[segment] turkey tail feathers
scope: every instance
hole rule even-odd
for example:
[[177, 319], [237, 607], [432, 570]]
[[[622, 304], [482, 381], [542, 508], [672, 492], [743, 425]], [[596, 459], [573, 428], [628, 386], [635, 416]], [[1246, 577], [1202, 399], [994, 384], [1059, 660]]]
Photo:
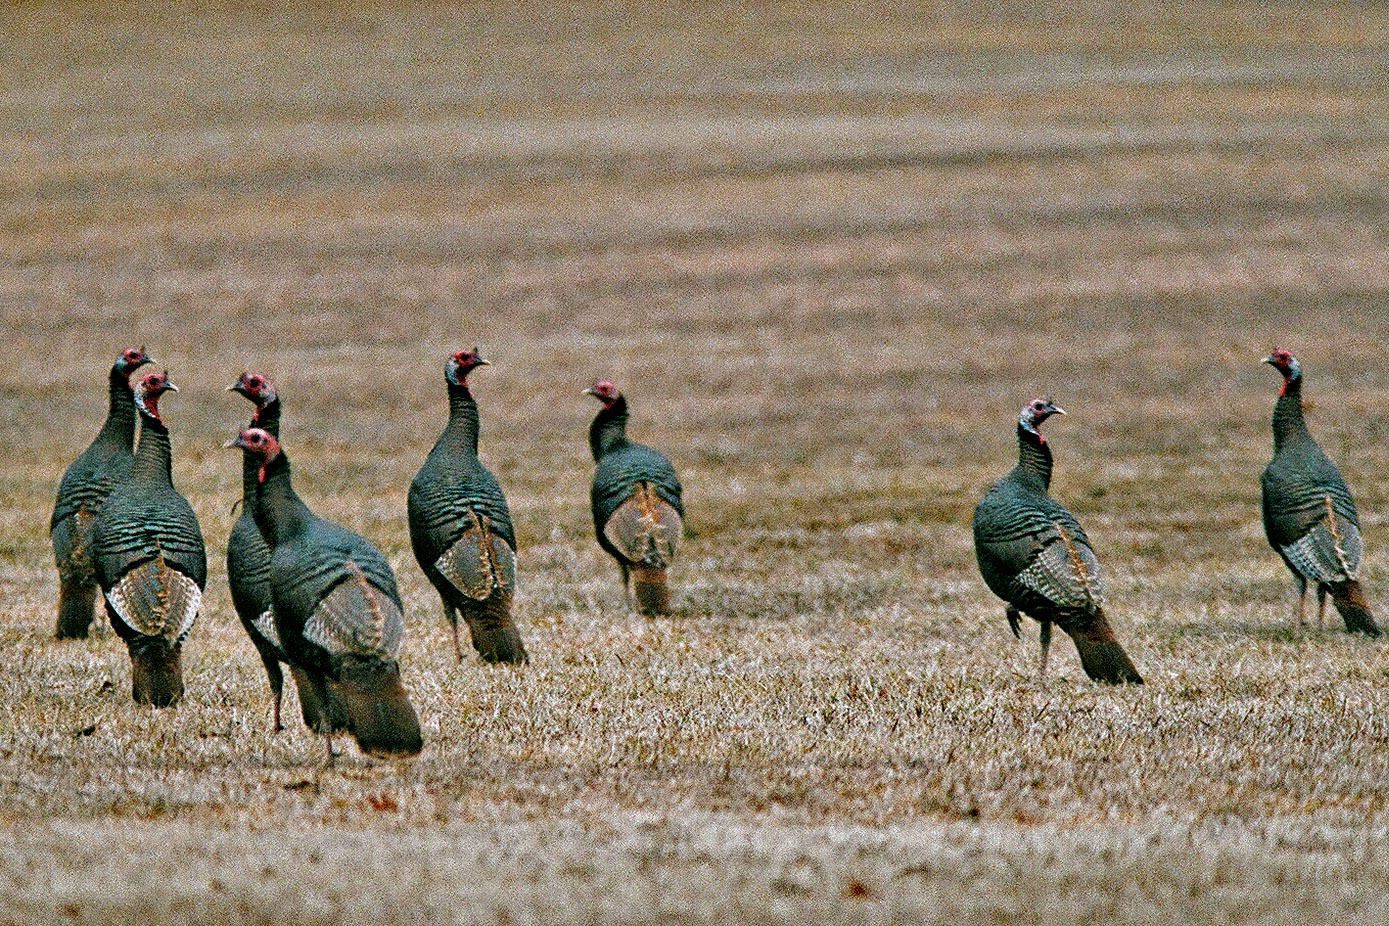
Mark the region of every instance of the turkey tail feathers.
[[1112, 630], [1102, 615], [1098, 615], [1088, 626], [1080, 628], [1062, 627], [1071, 637], [1075, 644], [1085, 672], [1094, 681], [1110, 684], [1143, 684], [1144, 682], [1135, 665], [1115, 637]]
[[633, 590], [639, 613], [646, 615], [664, 615], [670, 613], [670, 596], [665, 569], [657, 569], [640, 566], [632, 567]]
[[1078, 637], [1074, 639], [1084, 669], [1089, 677], [1095, 681], [1110, 684], [1144, 684], [1143, 679], [1123, 648], [1117, 641], [1098, 642]]
[[328, 688], [342, 710], [347, 727], [364, 753], [377, 756], [414, 756], [422, 750], [423, 742], [418, 717], [401, 682], [398, 665], [376, 659], [349, 657], [343, 661], [338, 678], [328, 680]]
[[171, 706], [179, 700], [184, 692], [181, 668], [180, 647], [161, 637], [147, 636], [133, 639], [128, 646], [132, 662], [132, 694], [135, 702], [161, 708]]
[[528, 662], [529, 658], [519, 631], [510, 613], [510, 596], [498, 591], [484, 601], [466, 604], [459, 610], [468, 626], [473, 646], [485, 662], [519, 664]]
[[91, 623], [95, 617], [96, 595], [96, 583], [89, 545], [94, 517], [84, 505], [74, 514], [59, 521], [53, 528], [51, 533], [59, 570], [60, 589], [55, 634], [57, 639], [80, 639], [89, 637]]
[[474, 527], [463, 534], [434, 564], [435, 568], [459, 594], [456, 604], [468, 626], [473, 645], [486, 663], [527, 663], [528, 657], [519, 632], [510, 614], [510, 601], [515, 587], [516, 555], [504, 538], [492, 532], [487, 519], [472, 512]]
[[95, 615], [96, 585], [62, 582], [60, 588], [55, 635], [57, 639], [80, 639], [89, 637], [91, 625]]
[[323, 732], [331, 728], [324, 715], [323, 697], [306, 672], [291, 663], [289, 668], [295, 683], [295, 687], [299, 698], [302, 718], [307, 728], [316, 732]]
[[1334, 604], [1344, 620], [1347, 631], [1363, 633], [1374, 638], [1380, 637], [1382, 632], [1376, 623], [1369, 609], [1369, 604], [1359, 581], [1352, 580], [1327, 586], [1330, 592]]
[[474, 645], [484, 661], [489, 663], [524, 664], [529, 662], [529, 656], [517, 627], [513, 624], [497, 627], [494, 631], [473, 634]]

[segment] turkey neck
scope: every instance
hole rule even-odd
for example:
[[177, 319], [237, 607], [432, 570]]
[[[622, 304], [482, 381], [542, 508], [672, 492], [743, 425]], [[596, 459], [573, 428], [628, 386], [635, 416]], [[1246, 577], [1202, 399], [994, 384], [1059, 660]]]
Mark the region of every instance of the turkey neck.
[[628, 409], [625, 397], [619, 396], [611, 405], [604, 408], [598, 413], [591, 425], [589, 436], [590, 447], [595, 461], [599, 460], [602, 456], [626, 442], [625, 430], [628, 418]]
[[[278, 397], [263, 406], [258, 408], [251, 421], [249, 426], [263, 429], [278, 439], [280, 432], [280, 403]], [[243, 510], [249, 512], [254, 502], [256, 489], [259, 484], [259, 464], [250, 454], [243, 454]]]
[[257, 480], [253, 516], [262, 535], [274, 546], [302, 531], [313, 516], [294, 490], [291, 480], [289, 460], [282, 452], [265, 466], [265, 478], [263, 482]]
[[451, 382], [448, 384], [449, 404], [449, 415], [448, 422], [436, 446], [445, 446], [476, 457], [478, 450], [480, 424], [477, 404], [466, 384], [458, 385]]
[[1312, 439], [1304, 422], [1301, 396], [1302, 376], [1300, 372], [1286, 380], [1276, 404], [1272, 420], [1272, 425], [1276, 453], [1285, 443]]
[[1053, 465], [1052, 455], [1049, 446], [1038, 432], [1026, 428], [1018, 424], [1019, 462], [1015, 472], [1019, 480], [1045, 491], [1049, 486]]
[[136, 428], [136, 409], [128, 375], [118, 367], [112, 367], [109, 377], [109, 412], [97, 440], [103, 442], [115, 442], [129, 451], [133, 447]]
[[153, 415], [140, 410], [139, 415], [141, 423], [139, 443], [131, 470], [131, 479], [160, 480], [172, 484], [171, 467], [171, 447], [168, 428], [161, 420]]

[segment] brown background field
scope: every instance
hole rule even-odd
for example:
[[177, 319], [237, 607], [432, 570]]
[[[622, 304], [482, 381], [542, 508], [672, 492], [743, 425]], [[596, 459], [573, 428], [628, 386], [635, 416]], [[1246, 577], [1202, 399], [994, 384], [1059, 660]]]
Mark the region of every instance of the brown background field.
[[[23, 5], [0, 9], [0, 441], [0, 820], [0, 922], [945, 922], [1381, 921], [1389, 914], [1389, 645], [1291, 626], [1290, 581], [1262, 539], [1257, 495], [1277, 378], [1256, 359], [1278, 342], [1303, 356], [1313, 429], [1357, 493], [1369, 549], [1366, 584], [1389, 620], [1387, 209], [1389, 205], [1389, 15], [1356, 7], [1192, 6], [1144, 19], [1132, 3], [1035, 11], [803, 8], [799, 5], [664, 12], [594, 4], [520, 16], [504, 7], [157, 13]], [[318, 776], [319, 747], [302, 728], [271, 735], [264, 675], [232, 612], [221, 562], [240, 470], [222, 443], [248, 415], [222, 388], [248, 365], [276, 377], [300, 490], [318, 511], [366, 533], [398, 567], [410, 625], [403, 666], [429, 738], [419, 761], [399, 767], [348, 756]], [[174, 432], [176, 480], [201, 517], [213, 566], [206, 607], [187, 649], [188, 700], [165, 713], [132, 706], [125, 650], [111, 634], [64, 646], [50, 639], [56, 584], [45, 530], [55, 484], [104, 414], [104, 376], [118, 348], [142, 341], [184, 389], [164, 404]], [[1018, 645], [975, 570], [968, 520], [983, 487], [1012, 465], [1015, 409], [1044, 392], [1072, 412], [1049, 428], [1059, 465], [1053, 490], [1086, 524], [1105, 567], [1116, 627], [1150, 684], [1112, 691], [1087, 683], [1064, 640], [1049, 684], [1037, 685], [1035, 625]], [[476, 341], [496, 364], [474, 377], [484, 416], [483, 456], [507, 486], [521, 544], [521, 619], [534, 662], [519, 672], [453, 662], [441, 613], [407, 546], [403, 492], [443, 422], [443, 357]], [[625, 613], [614, 568], [591, 540], [584, 386], [602, 374], [627, 387], [636, 437], [666, 449], [684, 475], [692, 529], [676, 576], [678, 614], [655, 622]]]

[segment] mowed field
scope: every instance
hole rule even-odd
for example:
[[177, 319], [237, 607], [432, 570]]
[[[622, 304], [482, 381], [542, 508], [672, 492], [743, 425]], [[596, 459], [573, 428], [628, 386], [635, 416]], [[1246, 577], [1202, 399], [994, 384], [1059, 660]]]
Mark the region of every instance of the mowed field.
[[[578, 4], [525, 16], [501, 6], [175, 12], [16, 5], [0, 9], [0, 721], [0, 922], [436, 923], [1381, 922], [1389, 915], [1389, 645], [1293, 624], [1291, 581], [1261, 535], [1258, 494], [1278, 376], [1257, 360], [1278, 344], [1303, 358], [1311, 427], [1356, 493], [1368, 550], [1363, 579], [1389, 621], [1389, 310], [1389, 15], [1379, 9], [1241, 5], [1178, 7], [1150, 18], [1121, 3], [1048, 11], [780, 6], [684, 10]], [[369, 762], [350, 746], [332, 769], [288, 702], [289, 731], [272, 734], [264, 672], [231, 607], [222, 560], [240, 486], [239, 458], [221, 447], [250, 412], [223, 388], [250, 367], [278, 383], [298, 490], [317, 511], [367, 535], [396, 565], [409, 623], [402, 670], [425, 726], [426, 751], [413, 763]], [[57, 480], [105, 415], [105, 374], [120, 348], [142, 342], [183, 390], [161, 403], [173, 432], [176, 482], [200, 515], [212, 566], [204, 610], [185, 651], [186, 700], [170, 711], [134, 707], [126, 651], [102, 618], [89, 642], [51, 639], [57, 585], [46, 530]], [[1058, 464], [1052, 490], [1085, 524], [1106, 572], [1112, 622], [1149, 684], [1117, 691], [1086, 682], [1069, 641], [1058, 636], [1050, 680], [1038, 684], [1036, 624], [1016, 643], [975, 567], [969, 524], [977, 498], [1014, 463], [1017, 408], [1042, 393], [1071, 412], [1047, 426]], [[520, 545], [519, 617], [533, 662], [518, 670], [455, 662], [439, 605], [408, 548], [404, 491], [445, 420], [444, 357], [476, 342], [495, 365], [475, 373], [484, 457], [508, 491]], [[585, 385], [610, 376], [632, 400], [631, 436], [666, 450], [685, 479], [689, 535], [674, 573], [676, 614], [656, 621], [627, 613], [614, 566], [591, 537]]]

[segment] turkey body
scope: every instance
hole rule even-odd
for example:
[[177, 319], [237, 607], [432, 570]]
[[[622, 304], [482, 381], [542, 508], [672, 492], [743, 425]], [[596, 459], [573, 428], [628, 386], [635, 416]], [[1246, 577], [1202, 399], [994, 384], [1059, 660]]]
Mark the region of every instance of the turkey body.
[[281, 453], [261, 467], [253, 516], [271, 551], [268, 569], [274, 624], [284, 656], [302, 673], [321, 710], [319, 729], [326, 733], [346, 728], [365, 752], [378, 755], [414, 755], [423, 748], [419, 722], [400, 679], [398, 660], [405, 630], [401, 601], [392, 569], [382, 554], [359, 534], [314, 515], [292, 489], [288, 460]]
[[113, 488], [128, 476], [132, 461], [137, 417], [129, 377], [130, 373], [148, 360], [142, 357], [132, 366], [123, 357], [110, 369], [108, 414], [95, 440], [69, 465], [60, 482], [50, 523], [50, 534], [59, 576], [60, 591], [55, 633], [58, 639], [87, 638], [94, 615], [98, 583], [92, 553], [92, 533], [102, 507]]
[[[253, 511], [260, 463], [249, 457], [243, 459], [243, 490], [241, 514], [229, 534], [226, 559], [228, 582], [234, 606], [243, 627], [262, 660], [272, 692], [274, 729], [281, 730], [281, 710], [284, 682], [281, 664], [288, 664], [296, 685], [304, 724], [312, 730], [318, 730], [322, 724], [321, 709], [314, 689], [300, 669], [290, 663], [281, 645], [274, 618], [270, 576], [271, 551], [255, 522]], [[278, 438], [280, 427], [280, 400], [276, 398], [257, 409], [250, 423]]]
[[448, 423], [409, 487], [407, 506], [412, 547], [420, 567], [438, 593], [454, 635], [455, 652], [459, 655], [457, 621], [460, 613], [468, 627], [474, 648], [487, 663], [525, 663], [529, 657], [510, 610], [516, 582], [516, 542], [507, 500], [494, 474], [478, 459], [478, 408], [465, 383], [449, 381], [450, 413]]
[[1358, 578], [1364, 550], [1355, 502], [1338, 468], [1327, 457], [1308, 431], [1303, 418], [1301, 395], [1302, 378], [1300, 371], [1287, 380], [1275, 407], [1272, 425], [1275, 439], [1275, 454], [1261, 476], [1263, 524], [1268, 541], [1290, 570], [1300, 591], [1298, 618], [1301, 624], [1303, 597], [1309, 582], [1317, 589], [1320, 617], [1328, 594], [1342, 616], [1347, 630], [1375, 637], [1381, 636]]
[[112, 627], [126, 643], [132, 659], [132, 693], [136, 702], [162, 707], [172, 705], [182, 696], [181, 649], [197, 618], [206, 581], [206, 558], [203, 537], [192, 507], [172, 484], [169, 432], [160, 418], [142, 411], [140, 444], [127, 476], [110, 492], [93, 529], [94, 562]]
[[674, 561], [683, 529], [683, 488], [671, 462], [658, 450], [626, 439], [628, 412], [625, 397], [619, 396], [598, 413], [590, 429], [590, 446], [596, 465], [591, 488], [591, 506], [597, 541], [618, 563], [625, 589], [630, 577], [639, 612], [646, 614], [665, 614], [671, 609], [666, 571]]
[[1080, 523], [1048, 493], [1052, 463], [1050, 450], [1038, 432], [1019, 425], [1020, 464], [990, 489], [975, 511], [973, 530], [979, 568], [988, 587], [1008, 604], [1007, 616], [1014, 635], [1018, 635], [1018, 611], [1042, 623], [1043, 669], [1052, 624], [1060, 628], [1073, 639], [1087, 675], [1098, 682], [1142, 684], [1138, 671], [1116, 639], [1104, 613], [1104, 596], [1098, 560]]

